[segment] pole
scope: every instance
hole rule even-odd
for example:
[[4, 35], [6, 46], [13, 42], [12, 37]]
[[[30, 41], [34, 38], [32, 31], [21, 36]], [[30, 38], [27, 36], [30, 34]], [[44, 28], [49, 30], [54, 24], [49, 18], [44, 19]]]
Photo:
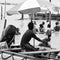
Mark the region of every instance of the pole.
[[48, 1], [51, 2], [51, 0]]
[[22, 21], [24, 18], [24, 14], [22, 12]]
[[51, 11], [49, 11], [49, 21], [51, 25]]
[[[49, 11], [49, 15], [50, 23], [51, 25], [51, 11]], [[51, 0], [50, 0], [50, 4], [51, 2]]]
[[5, 0], [5, 4], [4, 13], [4, 20], [6, 17], [6, 0]]
[[47, 10], [45, 13], [45, 18], [47, 21]]
[[59, 8], [58, 10], [58, 15], [59, 13]]
[[3, 9], [1, 4], [1, 21], [2, 19], [3, 13]]
[[6, 18], [6, 0], [5, 0], [5, 4], [4, 13], [4, 29], [5, 29], [7, 21]]
[[[33, 45], [35, 48], [35, 39], [33, 37]], [[31, 14], [33, 15], [32, 18], [34, 21], [34, 13]]]
[[4, 25], [4, 30], [6, 27], [7, 20], [5, 18]]

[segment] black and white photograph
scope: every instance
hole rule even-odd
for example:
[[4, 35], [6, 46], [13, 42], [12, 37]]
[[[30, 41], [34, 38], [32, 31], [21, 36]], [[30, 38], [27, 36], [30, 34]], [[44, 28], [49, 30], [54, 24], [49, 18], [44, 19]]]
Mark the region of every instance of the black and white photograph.
[[60, 0], [0, 0], [0, 60], [60, 60]]

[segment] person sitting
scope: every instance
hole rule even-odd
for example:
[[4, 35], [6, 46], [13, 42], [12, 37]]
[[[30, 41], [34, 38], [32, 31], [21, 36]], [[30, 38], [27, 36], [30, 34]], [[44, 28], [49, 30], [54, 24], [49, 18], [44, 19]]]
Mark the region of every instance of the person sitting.
[[44, 41], [43, 41], [36, 36], [33, 32], [34, 25], [33, 22], [30, 22], [28, 25], [28, 29], [23, 35], [21, 41], [21, 45], [22, 49], [25, 49], [27, 51], [38, 51], [39, 49], [40, 48], [36, 48], [29, 43], [31, 39], [32, 38], [33, 38], [39, 41], [40, 42], [44, 43]]
[[11, 42], [15, 42], [14, 41], [15, 34], [20, 34], [19, 31], [19, 29], [12, 25], [8, 25], [6, 29], [2, 32], [2, 36], [0, 42], [2, 42], [6, 41], [7, 44], [10, 49], [10, 45], [13, 43]]
[[59, 31], [60, 29], [59, 22], [54, 23], [57, 25], [54, 27], [54, 29], [55, 31]]
[[43, 24], [40, 24], [39, 27], [39, 31], [43, 34], [44, 33], [44, 29]]

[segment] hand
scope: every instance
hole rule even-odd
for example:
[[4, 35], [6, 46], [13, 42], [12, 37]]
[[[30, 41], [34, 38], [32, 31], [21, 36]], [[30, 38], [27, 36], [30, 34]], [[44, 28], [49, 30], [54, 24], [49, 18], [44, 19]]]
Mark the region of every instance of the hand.
[[42, 43], [45, 44], [48, 42], [44, 40], [43, 39]]
[[44, 40], [43, 38], [43, 41], [48, 42], [52, 39], [49, 38], [45, 38]]
[[48, 41], [48, 38], [46, 38], [41, 41], [46, 42]]

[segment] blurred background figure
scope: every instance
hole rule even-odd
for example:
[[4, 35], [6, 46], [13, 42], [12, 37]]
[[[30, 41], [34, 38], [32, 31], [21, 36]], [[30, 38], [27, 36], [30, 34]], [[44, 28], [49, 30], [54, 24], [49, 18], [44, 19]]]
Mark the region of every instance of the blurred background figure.
[[[51, 24], [49, 24], [47, 25], [48, 31], [47, 29], [46, 34], [48, 38], [49, 39], [45, 41], [47, 41], [47, 43], [51, 41], [52, 30], [51, 29]], [[49, 44], [46, 45], [49, 46]]]
[[42, 22], [43, 27], [45, 24], [45, 22]]
[[2, 33], [1, 39], [0, 43], [1, 42], [7, 41], [6, 42], [9, 48], [11, 45], [11, 44], [15, 42], [15, 35], [16, 35], [20, 34], [19, 29], [20, 28], [16, 28], [16, 27], [12, 25], [8, 25], [7, 28], [6, 27]]
[[45, 30], [44, 26], [45, 24], [45, 22], [41, 22], [43, 23], [39, 25], [39, 29], [40, 33], [44, 34]]
[[33, 22], [34, 26], [34, 27], [33, 31], [35, 35], [38, 31], [37, 25], [36, 21]]
[[59, 31], [60, 29], [59, 22], [56, 22], [55, 24], [56, 26], [54, 28], [55, 31]]
[[47, 27], [48, 28], [46, 32], [47, 37], [48, 36], [51, 36], [51, 24], [48, 24]]

